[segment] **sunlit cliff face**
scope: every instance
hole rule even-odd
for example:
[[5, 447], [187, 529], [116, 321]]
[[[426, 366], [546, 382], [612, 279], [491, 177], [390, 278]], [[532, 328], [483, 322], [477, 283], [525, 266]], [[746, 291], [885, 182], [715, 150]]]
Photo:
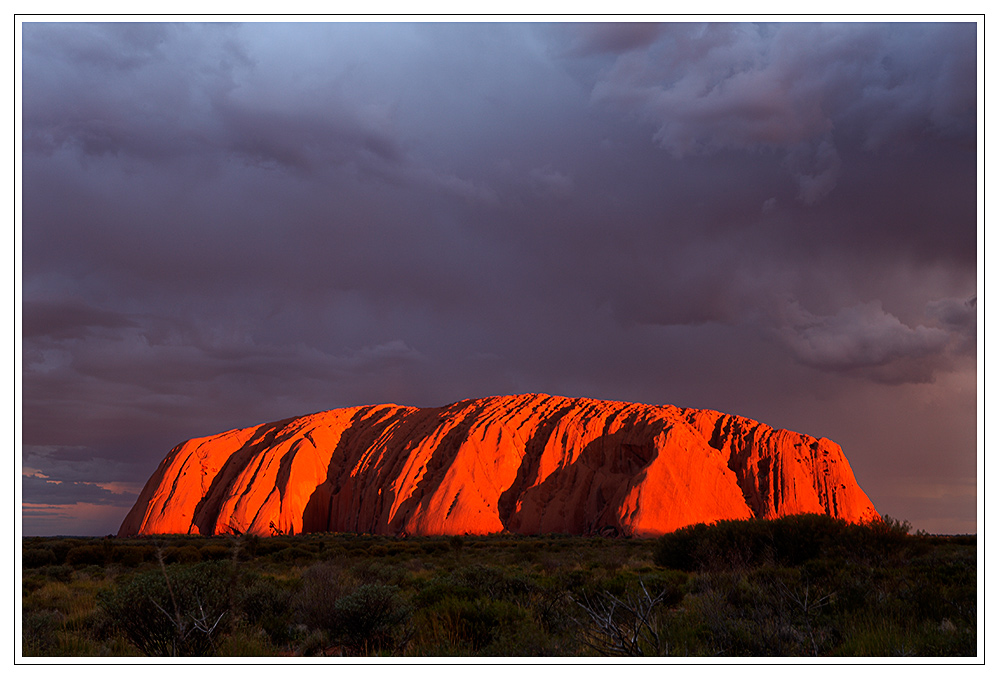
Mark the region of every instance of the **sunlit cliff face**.
[[856, 481], [839, 445], [719, 412], [531, 394], [468, 400], [441, 408], [419, 408], [385, 405], [345, 408], [187, 441], [174, 449], [160, 465], [121, 526], [120, 535], [160, 533], [251, 533], [265, 535], [328, 531], [405, 535], [544, 533], [658, 535], [693, 523], [818, 512], [859, 523], [879, 516]]

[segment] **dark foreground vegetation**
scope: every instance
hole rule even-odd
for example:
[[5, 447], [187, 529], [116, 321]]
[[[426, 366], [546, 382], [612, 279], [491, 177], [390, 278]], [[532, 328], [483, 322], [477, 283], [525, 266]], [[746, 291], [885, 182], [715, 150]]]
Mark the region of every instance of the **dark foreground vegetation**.
[[481, 656], [679, 655], [690, 656], [976, 656], [976, 537], [911, 535], [906, 524], [890, 520], [858, 527], [813, 514], [772, 521], [730, 521], [690, 527], [654, 540], [560, 536], [512, 537], [393, 538], [365, 535], [323, 534], [288, 537], [24, 538], [23, 543], [23, 656], [320, 656], [324, 655]]

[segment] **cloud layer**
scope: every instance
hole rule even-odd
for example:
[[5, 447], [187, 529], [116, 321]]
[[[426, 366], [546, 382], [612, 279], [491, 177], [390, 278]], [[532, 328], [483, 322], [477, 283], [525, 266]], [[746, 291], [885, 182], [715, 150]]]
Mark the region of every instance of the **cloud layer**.
[[[975, 24], [252, 24], [23, 23], [23, 366], [25, 503], [106, 503], [109, 485], [135, 493], [170, 447], [183, 439], [334, 407], [388, 401], [428, 406], [489, 394], [534, 391], [722, 409], [842, 442], [865, 488], [882, 511], [904, 517], [909, 506], [893, 485], [892, 507], [878, 505], [878, 489], [889, 463], [914, 455], [943, 482], [961, 485], [974, 477], [974, 409], [956, 407], [976, 385], [977, 283], [977, 49]], [[909, 427], [924, 441], [952, 440], [960, 458], [935, 461], [939, 448], [888, 444], [850, 408], [860, 403], [887, 428]], [[950, 404], [901, 424], [896, 409], [903, 402]], [[966, 525], [975, 506], [965, 502], [962, 515], [933, 517]], [[24, 529], [52, 530], [32, 513]]]

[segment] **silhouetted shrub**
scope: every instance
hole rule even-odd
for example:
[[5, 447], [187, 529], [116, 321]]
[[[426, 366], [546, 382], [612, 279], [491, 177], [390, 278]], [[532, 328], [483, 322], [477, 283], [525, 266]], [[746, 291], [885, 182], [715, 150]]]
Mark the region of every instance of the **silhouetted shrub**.
[[834, 556], [846, 560], [897, 559], [907, 557], [919, 546], [908, 533], [909, 525], [889, 518], [862, 524], [850, 524], [843, 520], [816, 514], [802, 514], [771, 520], [724, 520], [711, 525], [699, 524], [683, 528], [663, 536], [657, 541], [653, 551], [654, 562], [660, 566], [684, 571], [742, 569], [771, 564], [783, 566], [799, 566], [811, 560]]
[[178, 563], [183, 564], [197, 563], [202, 559], [201, 554], [197, 547], [190, 544], [177, 547], [171, 546], [163, 551], [163, 556], [165, 563], [170, 564]]
[[56, 564], [61, 564], [65, 563], [66, 557], [70, 549], [83, 543], [79, 542], [81, 541], [65, 539], [66, 540], [54, 540], [46, 544], [47, 548], [52, 550], [55, 555], [56, 560], [55, 561]]
[[660, 567], [684, 571], [693, 571], [697, 569], [696, 561], [699, 547], [710, 529], [704, 522], [685, 527], [664, 535], [656, 542], [653, 552], [653, 560]]
[[377, 583], [398, 586], [405, 584], [409, 576], [408, 571], [397, 563], [391, 563], [384, 560], [374, 559], [366, 559], [356, 562], [350, 571], [358, 581], [368, 583]]
[[[424, 543], [420, 546], [423, 553], [430, 555], [448, 551], [450, 549], [459, 550], [460, 546], [456, 549], [454, 546], [442, 541], [429, 541]], [[459, 545], [463, 546], [463, 540]]]
[[105, 565], [109, 561], [107, 553], [102, 547], [95, 545], [83, 545], [70, 548], [65, 558], [68, 565], [76, 567], [86, 565]]
[[774, 562], [784, 566], [796, 566], [829, 553], [843, 543], [843, 537], [849, 526], [845, 521], [824, 515], [814, 514], [803, 514], [783, 517], [779, 519], [762, 523], [768, 529], [772, 545]]
[[22, 553], [22, 566], [25, 568], [37, 568], [56, 563], [56, 558], [55, 553], [50, 549], [43, 548], [39, 549], [24, 549]]
[[306, 562], [315, 560], [316, 556], [314, 552], [297, 546], [292, 546], [277, 552], [272, 553], [268, 556], [269, 560], [275, 563], [285, 563]]
[[285, 540], [270, 538], [257, 538], [257, 543], [254, 552], [254, 556], [267, 556], [288, 549], [292, 548], [291, 543]]
[[886, 516], [882, 519], [863, 524], [850, 524], [844, 528], [839, 545], [841, 549], [839, 555], [845, 558], [859, 558], [869, 561], [873, 560], [883, 564], [896, 563], [909, 559], [929, 547], [924, 541], [908, 534], [911, 528], [909, 523]]
[[134, 567], [145, 562], [152, 562], [156, 560], [156, 549], [148, 545], [123, 545], [115, 548], [112, 560], [116, 563], [126, 567]]
[[199, 548], [200, 557], [202, 561], [224, 560], [231, 557], [232, 553], [230, 548], [224, 545], [216, 544], [210, 544], [208, 545], [204, 545]]

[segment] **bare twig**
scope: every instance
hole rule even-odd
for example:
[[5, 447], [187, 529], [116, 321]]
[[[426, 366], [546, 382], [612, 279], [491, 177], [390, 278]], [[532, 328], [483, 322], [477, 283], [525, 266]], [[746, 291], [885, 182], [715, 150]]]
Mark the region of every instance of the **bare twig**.
[[163, 576], [165, 580], [174, 612], [172, 616], [158, 603], [150, 597], [150, 602], [161, 612], [165, 615], [174, 628], [175, 634], [171, 642], [171, 656], [178, 656], [181, 650], [180, 645], [187, 641], [193, 632], [199, 632], [205, 634], [211, 646], [215, 648], [213, 634], [225, 614], [224, 610], [213, 622], [209, 623], [210, 617], [205, 611], [200, 597], [195, 597], [200, 617], [191, 614], [184, 616], [181, 612], [165, 563], [162, 546], [157, 551], [157, 556]]
[[835, 596], [835, 591], [817, 599], [813, 598], [809, 583], [806, 578], [803, 592], [792, 591], [789, 587], [779, 580], [775, 580], [778, 591], [784, 600], [794, 605], [794, 607], [802, 613], [807, 631], [814, 655], [819, 656], [819, 650], [815, 638], [814, 630], [811, 618]]
[[572, 599], [589, 617], [588, 625], [575, 621], [588, 631], [582, 639], [584, 644], [603, 655], [626, 656], [644, 656], [646, 649], [657, 655], [668, 655], [668, 644], [664, 643], [659, 633], [659, 616], [665, 592], [653, 597], [640, 579], [641, 595], [627, 595], [623, 600], [606, 591], [599, 599], [592, 600], [584, 595], [581, 599]]

